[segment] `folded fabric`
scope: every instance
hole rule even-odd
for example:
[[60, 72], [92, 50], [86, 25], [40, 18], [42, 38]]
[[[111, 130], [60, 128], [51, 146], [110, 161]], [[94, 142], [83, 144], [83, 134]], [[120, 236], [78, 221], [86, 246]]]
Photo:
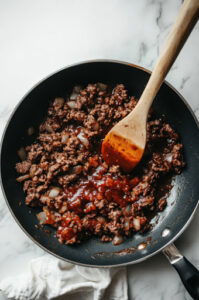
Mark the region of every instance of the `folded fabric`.
[[27, 272], [18, 276], [14, 276], [6, 278], [0, 282], [0, 289], [4, 295], [10, 299], [23, 300], [44, 300], [48, 299], [71, 300], [128, 300], [127, 291], [127, 281], [126, 268], [93, 268], [74, 265], [54, 258], [44, 256], [30, 261], [29, 267]]

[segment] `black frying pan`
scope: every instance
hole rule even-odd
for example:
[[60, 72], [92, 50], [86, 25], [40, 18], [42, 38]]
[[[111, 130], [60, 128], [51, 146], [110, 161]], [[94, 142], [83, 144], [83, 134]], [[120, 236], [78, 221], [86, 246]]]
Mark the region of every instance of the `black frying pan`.
[[181, 95], [167, 83], [163, 84], [154, 103], [154, 108], [158, 115], [164, 115], [181, 136], [185, 151], [185, 158], [187, 166], [181, 175], [175, 177], [171, 194], [168, 200], [168, 206], [159, 216], [159, 221], [154, 223], [154, 227], [150, 232], [143, 234], [137, 234], [118, 246], [114, 246], [110, 243], [103, 243], [94, 238], [79, 245], [61, 245], [54, 236], [54, 230], [46, 225], [47, 231], [34, 227], [38, 222], [36, 216], [37, 209], [28, 207], [24, 203], [24, 195], [21, 184], [16, 182], [15, 164], [18, 160], [17, 149], [32, 142], [33, 138], [27, 135], [27, 129], [31, 126], [38, 128], [46, 113], [50, 101], [57, 96], [64, 96], [75, 84], [86, 84], [92, 82], [102, 82], [110, 84], [123, 83], [131, 94], [139, 98], [150, 76], [150, 72], [142, 68], [127, 63], [104, 60], [85, 62], [68, 67], [43, 80], [27, 93], [14, 111], [5, 130], [2, 141], [1, 156], [1, 173], [2, 185], [7, 203], [13, 215], [18, 223], [30, 238], [45, 250], [61, 259], [86, 266], [94, 266], [98, 267], [107, 266], [112, 267], [137, 263], [148, 258], [162, 250], [180, 274], [186, 287], [194, 299], [199, 299], [199, 273], [177, 250], [171, 243], [183, 232], [192, 218], [198, 204], [199, 192], [198, 176], [199, 166], [199, 129], [197, 121], [192, 111]]

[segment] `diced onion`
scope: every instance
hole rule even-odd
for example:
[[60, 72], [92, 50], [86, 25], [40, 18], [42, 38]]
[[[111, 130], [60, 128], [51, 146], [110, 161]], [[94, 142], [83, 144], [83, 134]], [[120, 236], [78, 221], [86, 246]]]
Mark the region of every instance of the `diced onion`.
[[73, 92], [72, 93], [70, 96], [70, 100], [76, 100], [76, 99], [78, 95], [77, 93]]
[[138, 218], [134, 218], [133, 221], [134, 227], [136, 231], [140, 230], [140, 226], [141, 228], [140, 223], [140, 219]]
[[62, 136], [61, 141], [62, 143], [66, 143], [69, 137], [69, 134], [68, 133], [64, 133]]
[[172, 154], [170, 153], [165, 156], [165, 160], [169, 162], [170, 164], [172, 160]]
[[67, 210], [67, 206], [65, 205], [63, 205], [59, 211], [61, 214], [65, 212]]
[[137, 248], [138, 250], [142, 250], [146, 248], [147, 244], [145, 243], [140, 243]]
[[113, 217], [118, 217], [118, 211], [113, 211], [112, 213]]
[[55, 99], [53, 105], [56, 106], [62, 107], [64, 103], [64, 98], [60, 97], [56, 98]]
[[29, 127], [27, 131], [27, 133], [29, 136], [33, 135], [35, 131], [33, 127]]
[[97, 218], [98, 222], [102, 224], [104, 224], [106, 222], [105, 218], [100, 216], [100, 217]]
[[115, 236], [113, 239], [113, 243], [114, 245], [118, 245], [122, 243], [123, 241], [123, 240], [122, 236]]
[[40, 201], [44, 204], [46, 204], [49, 199], [50, 198], [44, 195], [43, 194], [40, 198]]
[[55, 187], [54, 189], [53, 187], [49, 193], [49, 197], [54, 198], [59, 195], [60, 189]]
[[49, 124], [45, 124], [45, 126], [46, 130], [50, 133], [53, 133], [53, 129], [52, 128]]
[[71, 109], [73, 109], [77, 106], [76, 105], [75, 101], [68, 101], [67, 104]]
[[102, 91], [106, 90], [107, 86], [106, 84], [101, 83], [97, 83], [98, 88]]
[[81, 86], [75, 86], [73, 89], [73, 90], [69, 98], [72, 100], [76, 100], [78, 95], [79, 95], [79, 94], [81, 90]]
[[25, 147], [22, 147], [17, 151], [18, 155], [23, 162], [26, 158], [26, 152], [24, 148]]
[[60, 217], [61, 216], [60, 213], [56, 212], [54, 214], [55, 217]]
[[89, 146], [89, 140], [88, 140], [86, 136], [85, 138], [84, 132], [83, 134], [82, 132], [78, 134], [77, 137], [84, 146], [87, 147]]
[[37, 215], [38, 221], [39, 219], [40, 224], [44, 224], [46, 221], [46, 216], [45, 212], [41, 211], [43, 212], [38, 213]]

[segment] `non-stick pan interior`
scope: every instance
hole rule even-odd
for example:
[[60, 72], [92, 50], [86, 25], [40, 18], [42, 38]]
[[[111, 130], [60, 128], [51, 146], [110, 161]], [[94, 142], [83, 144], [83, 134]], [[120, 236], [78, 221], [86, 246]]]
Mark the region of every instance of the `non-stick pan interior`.
[[[58, 72], [44, 80], [32, 89], [23, 99], [18, 106], [11, 118], [5, 132], [2, 143], [1, 164], [2, 183], [7, 201], [15, 217], [26, 232], [40, 245], [52, 253], [64, 259], [72, 261], [76, 263], [103, 266], [114, 265], [139, 261], [153, 254], [163, 247], [178, 234], [188, 221], [198, 201], [199, 189], [198, 178], [199, 156], [199, 132], [197, 124], [191, 112], [180, 96], [168, 84], [163, 84], [154, 104], [154, 108], [159, 116], [164, 114], [166, 118], [181, 136], [185, 149], [185, 159], [187, 165], [183, 173], [175, 178], [173, 183], [174, 187], [168, 200], [168, 205], [164, 212], [160, 213], [159, 220], [154, 226], [153, 230], [143, 235], [137, 234], [127, 240], [122, 244], [118, 246], [114, 246], [110, 243], [102, 243], [98, 239], [93, 238], [81, 244], [73, 246], [64, 245], [60, 244], [54, 236], [54, 230], [47, 226], [43, 229], [35, 227], [38, 222], [35, 213], [39, 210], [27, 207], [24, 203], [24, 194], [22, 189], [22, 185], [16, 182], [15, 164], [18, 160], [17, 151], [20, 147], [28, 144], [32, 142], [34, 138], [27, 135], [27, 129], [32, 126], [36, 129], [45, 115], [49, 103], [54, 97], [66, 95], [74, 85], [81, 84], [86, 84], [92, 82], [102, 82], [111, 84], [122, 83], [126, 86], [130, 94], [139, 98], [146, 84], [149, 77], [149, 73], [142, 69], [125, 63], [106, 61], [95, 61], [72, 66]], [[165, 228], [169, 229], [166, 236], [161, 235]], [[121, 252], [121, 250], [129, 248], [128, 253]]]

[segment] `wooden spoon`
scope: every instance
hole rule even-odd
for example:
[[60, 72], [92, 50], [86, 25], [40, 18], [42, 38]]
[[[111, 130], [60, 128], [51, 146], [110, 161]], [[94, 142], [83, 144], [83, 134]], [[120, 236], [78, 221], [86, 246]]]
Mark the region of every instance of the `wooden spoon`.
[[185, 0], [180, 10], [178, 17], [169, 35], [166, 43], [159, 57], [148, 82], [135, 109], [126, 117], [119, 122], [108, 132], [102, 144], [102, 154], [104, 159], [109, 165], [116, 164], [120, 165], [124, 171], [131, 171], [140, 161], [144, 153], [146, 142], [146, 125], [148, 112], [156, 95], [158, 92], [167, 74], [175, 60], [197, 21], [199, 16], [199, 0]]

